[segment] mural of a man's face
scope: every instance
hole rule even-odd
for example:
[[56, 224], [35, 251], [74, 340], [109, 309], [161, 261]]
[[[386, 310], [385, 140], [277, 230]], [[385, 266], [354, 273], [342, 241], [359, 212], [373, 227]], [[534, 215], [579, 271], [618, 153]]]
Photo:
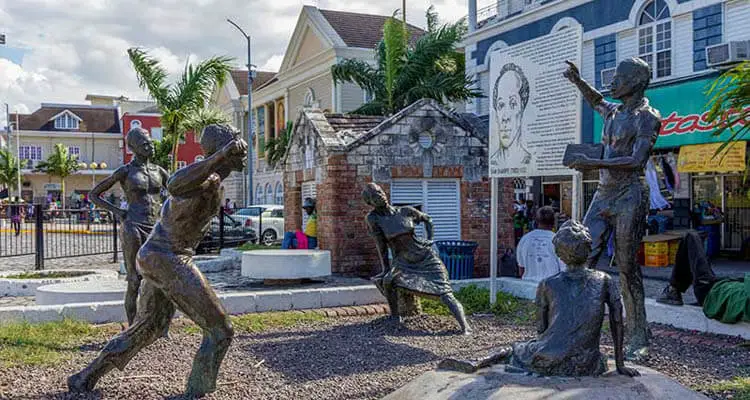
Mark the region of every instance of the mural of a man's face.
[[496, 85], [497, 89], [493, 105], [495, 109], [495, 120], [502, 147], [507, 148], [520, 136], [524, 110], [525, 109], [520, 92], [523, 84], [522, 77], [515, 71], [511, 70], [506, 72], [501, 76]]

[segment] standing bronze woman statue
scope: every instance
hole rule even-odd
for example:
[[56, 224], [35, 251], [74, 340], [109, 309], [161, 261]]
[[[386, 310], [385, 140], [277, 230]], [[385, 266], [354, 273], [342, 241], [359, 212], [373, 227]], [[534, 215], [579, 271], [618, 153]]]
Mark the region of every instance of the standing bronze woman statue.
[[[430, 216], [411, 207], [395, 207], [389, 204], [386, 195], [378, 185], [370, 182], [362, 193], [363, 201], [374, 209], [366, 217], [370, 235], [375, 239], [382, 267], [382, 273], [375, 277], [375, 283], [388, 301], [392, 316], [400, 318], [398, 295], [398, 291], [402, 290], [422, 296], [439, 298], [449, 309], [460, 325], [463, 333], [468, 335], [471, 331], [466, 320], [463, 308], [454, 295], [449, 280], [447, 269], [432, 247], [433, 227]], [[427, 234], [427, 240], [415, 236], [415, 226], [420, 223], [424, 223]], [[392, 252], [392, 260], [389, 260], [388, 249]]]
[[[163, 168], [150, 162], [154, 152], [154, 147], [148, 132], [140, 127], [129, 130], [126, 140], [128, 148], [133, 152], [135, 158], [127, 164], [118, 168], [113, 174], [102, 181], [91, 190], [90, 199], [95, 205], [111, 212], [123, 222], [119, 233], [122, 246], [128, 284], [125, 296], [125, 307], [128, 323], [132, 325], [136, 315], [137, 301], [141, 278], [136, 269], [136, 254], [152, 230], [158, 218], [162, 203], [162, 189], [165, 189], [169, 175]], [[110, 189], [118, 182], [121, 186], [127, 199], [128, 209], [123, 209], [101, 197], [102, 193]]]

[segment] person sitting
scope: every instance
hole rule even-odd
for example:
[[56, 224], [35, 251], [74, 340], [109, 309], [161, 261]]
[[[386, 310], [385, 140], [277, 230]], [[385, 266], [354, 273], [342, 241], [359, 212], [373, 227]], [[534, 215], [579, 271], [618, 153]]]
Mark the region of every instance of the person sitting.
[[304, 231], [290, 232], [286, 232], [282, 244], [282, 249], [315, 249], [318, 247], [317, 234], [317, 223], [316, 200], [308, 197], [304, 199], [303, 208], [308, 216], [307, 224], [304, 228]]
[[315, 249], [318, 247], [317, 232], [317, 222], [316, 199], [308, 197], [304, 199], [303, 208], [307, 214], [308, 218], [304, 233], [307, 238], [308, 249]]
[[704, 314], [709, 318], [717, 320], [723, 323], [736, 323], [742, 321], [750, 322], [750, 274], [745, 274], [745, 278], [733, 279], [726, 278], [722, 279], [717, 277], [711, 267], [700, 236], [694, 232], [688, 232], [681, 241], [677, 252], [675, 265], [672, 271], [670, 281], [656, 301], [663, 304], [678, 306], [683, 306], [682, 294], [692, 285], [698, 305], [702, 306]]
[[623, 344], [624, 334], [623, 311], [619, 288], [608, 274], [585, 267], [591, 250], [592, 238], [587, 228], [577, 221], [570, 220], [565, 223], [554, 237], [553, 242], [557, 255], [569, 266], [566, 270], [541, 281], [537, 287], [536, 298], [538, 326], [538, 339], [516, 343], [511, 347], [504, 347], [477, 361], [446, 359], [439, 364], [439, 368], [470, 373], [499, 362], [508, 361], [515, 370], [550, 376], [596, 376], [606, 372], [606, 361], [600, 350], [600, 341], [604, 317], [605, 303], [609, 311], [609, 321], [614, 347], [616, 369], [618, 373], [631, 377], [639, 375], [638, 371], [625, 366]]
[[555, 222], [555, 211], [549, 206], [538, 208], [535, 220], [537, 225], [537, 229], [533, 230], [522, 237], [518, 245], [516, 258], [519, 266], [519, 272], [523, 280], [539, 281], [563, 271], [565, 267], [564, 263], [560, 261], [555, 252], [553, 245], [553, 241], [554, 233], [552, 232]]

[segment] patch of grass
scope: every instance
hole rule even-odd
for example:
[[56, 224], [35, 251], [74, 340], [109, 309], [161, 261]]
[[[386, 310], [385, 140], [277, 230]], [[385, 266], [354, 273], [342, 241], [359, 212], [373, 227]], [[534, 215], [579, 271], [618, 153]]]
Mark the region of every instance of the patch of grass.
[[721, 381], [721, 382], [703, 387], [706, 390], [719, 393], [729, 391], [733, 391], [733, 398], [736, 400], [750, 400], [750, 377], [735, 377], [728, 381]]
[[[487, 314], [491, 313], [500, 317], [511, 317], [515, 319], [519, 322], [527, 322], [533, 320], [534, 314], [534, 308], [532, 303], [524, 301], [503, 292], [498, 292], [495, 304], [491, 306], [489, 299], [489, 290], [484, 288], [480, 288], [474, 285], [470, 285], [461, 288], [454, 293], [456, 297], [463, 306], [465, 311], [468, 315], [475, 314]], [[451, 315], [447, 307], [438, 300], [423, 298], [421, 301], [423, 312], [433, 315]]]
[[237, 250], [243, 251], [262, 250], [274, 250], [281, 249], [281, 245], [272, 245], [270, 246], [255, 244], [248, 242], [238, 247], [237, 246]]
[[25, 272], [18, 274], [9, 275], [2, 277], [8, 279], [47, 279], [66, 278], [70, 278], [83, 276], [92, 274], [91, 272], [69, 271], [57, 271], [48, 273], [42, 272]]
[[[237, 316], [231, 316], [230, 318], [236, 333], [256, 333], [266, 331], [270, 329], [291, 327], [304, 322], [316, 322], [323, 321], [325, 317], [317, 313], [303, 313], [291, 311], [292, 312], [273, 312], [248, 314]], [[184, 332], [191, 334], [200, 334], [201, 330], [198, 326], [191, 324], [184, 327]]]
[[80, 345], [98, 338], [103, 338], [117, 331], [114, 325], [95, 326], [87, 323], [66, 319], [67, 320], [37, 324], [31, 324], [27, 322], [5, 324], [0, 327], [0, 364], [7, 367], [17, 365], [52, 365], [63, 359], [68, 358], [78, 351]]

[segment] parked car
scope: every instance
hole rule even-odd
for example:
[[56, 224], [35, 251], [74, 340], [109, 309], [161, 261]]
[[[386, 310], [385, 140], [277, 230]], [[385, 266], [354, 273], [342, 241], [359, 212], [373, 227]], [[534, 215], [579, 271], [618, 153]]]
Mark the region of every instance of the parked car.
[[223, 215], [224, 220], [223, 233], [223, 246], [221, 242], [221, 228], [218, 216], [213, 217], [210, 223], [210, 227], [205, 236], [198, 246], [196, 252], [200, 254], [223, 248], [237, 247], [248, 242], [257, 242], [257, 232], [251, 227], [246, 225], [240, 220], [239, 220], [227, 214]]
[[245, 226], [250, 227], [261, 233], [260, 235], [261, 243], [268, 246], [278, 243], [283, 239], [284, 225], [284, 211], [282, 205], [256, 205], [236, 210], [232, 215], [232, 217], [243, 222]]

